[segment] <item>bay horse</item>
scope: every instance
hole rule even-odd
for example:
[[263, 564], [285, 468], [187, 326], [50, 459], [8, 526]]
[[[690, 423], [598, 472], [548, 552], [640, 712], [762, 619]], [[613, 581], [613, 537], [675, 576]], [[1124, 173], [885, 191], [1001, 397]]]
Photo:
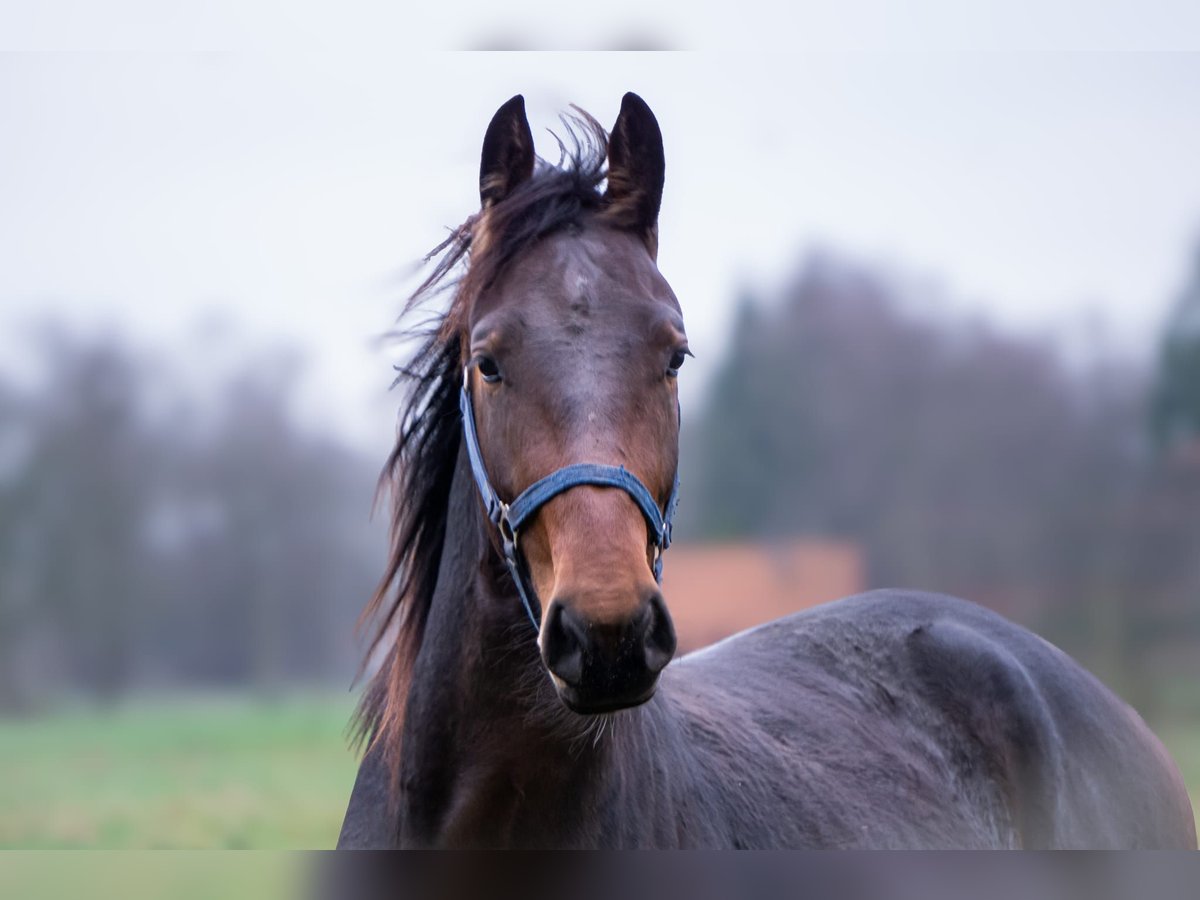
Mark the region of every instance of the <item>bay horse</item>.
[[657, 267], [657, 224], [665, 173], [661, 130], [645, 102], [627, 93], [610, 136], [582, 110], [566, 120], [573, 144], [556, 166], [537, 159], [521, 96], [501, 105], [485, 133], [480, 174], [481, 210], [453, 233], [408, 309], [444, 288], [451, 296], [400, 377], [410, 382], [398, 439], [384, 472], [393, 487], [393, 545], [386, 577], [365, 614], [376, 618], [384, 661], [365, 692], [358, 723], [367, 746], [341, 831], [339, 847], [1065, 848], [1196, 847], [1196, 831], [1187, 792], [1172, 759], [1136, 713], [1069, 657], [1032, 633], [966, 600], [906, 590], [875, 590], [775, 621], [674, 661], [675, 635], [657, 577], [670, 539], [679, 441], [677, 376], [689, 353], [679, 302]]

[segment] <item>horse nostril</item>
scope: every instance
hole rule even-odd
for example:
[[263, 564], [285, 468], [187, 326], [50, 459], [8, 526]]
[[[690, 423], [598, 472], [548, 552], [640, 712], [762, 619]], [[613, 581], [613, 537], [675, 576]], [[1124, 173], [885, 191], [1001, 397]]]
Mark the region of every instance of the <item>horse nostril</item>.
[[560, 601], [552, 601], [543, 626], [542, 655], [544, 663], [550, 672], [569, 685], [578, 685], [582, 678], [584, 629], [570, 610]]
[[661, 594], [656, 591], [649, 597], [643, 642], [646, 667], [653, 675], [659, 672], [671, 661], [676, 649], [676, 636], [672, 621]]

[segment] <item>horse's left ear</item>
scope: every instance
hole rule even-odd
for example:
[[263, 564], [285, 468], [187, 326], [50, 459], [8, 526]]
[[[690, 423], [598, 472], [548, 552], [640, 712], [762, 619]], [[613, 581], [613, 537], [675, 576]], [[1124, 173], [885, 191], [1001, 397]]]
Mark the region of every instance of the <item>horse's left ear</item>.
[[609, 201], [610, 214], [619, 225], [642, 232], [653, 255], [657, 249], [657, 223], [665, 177], [665, 162], [661, 131], [655, 117], [647, 104], [635, 93], [625, 93], [620, 112], [609, 139], [606, 197]]

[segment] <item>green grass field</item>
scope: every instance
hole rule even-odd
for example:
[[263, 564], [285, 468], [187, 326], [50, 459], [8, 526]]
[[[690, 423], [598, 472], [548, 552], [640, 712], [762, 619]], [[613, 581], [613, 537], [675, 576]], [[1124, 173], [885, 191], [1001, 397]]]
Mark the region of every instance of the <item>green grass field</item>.
[[[0, 720], [0, 848], [241, 848], [308, 849], [333, 846], [356, 770], [356, 759], [347, 746], [346, 727], [352, 708], [351, 699], [304, 696], [271, 703], [243, 699], [185, 700], [138, 705], [107, 713], [80, 710], [32, 720]], [[1200, 799], [1200, 725], [1159, 729], [1183, 770], [1195, 805]]]
[[1200, 723], [1191, 723], [1187, 725], [1181, 724], [1157, 728], [1156, 732], [1166, 745], [1179, 766], [1188, 786], [1193, 808], [1200, 820]]
[[0, 720], [0, 848], [243, 848], [310, 849], [333, 847], [358, 764], [345, 739], [353, 703], [351, 699], [305, 696], [273, 703], [241, 699], [186, 700], [138, 705], [109, 712], [80, 711], [27, 720]]

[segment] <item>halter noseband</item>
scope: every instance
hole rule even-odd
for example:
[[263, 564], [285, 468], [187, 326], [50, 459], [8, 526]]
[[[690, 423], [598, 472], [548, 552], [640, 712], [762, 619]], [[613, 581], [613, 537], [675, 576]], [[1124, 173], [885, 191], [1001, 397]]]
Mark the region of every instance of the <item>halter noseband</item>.
[[488, 477], [478, 439], [469, 382], [469, 369], [465, 369], [460, 401], [465, 442], [474, 478], [490, 520], [497, 528], [501, 537], [504, 558], [526, 612], [536, 631], [541, 630], [533, 608], [534, 591], [526, 576], [519, 554], [518, 539], [520, 529], [552, 498], [572, 488], [583, 485], [620, 488], [629, 494], [641, 511], [648, 525], [654, 548], [653, 572], [656, 580], [661, 583], [663, 553], [671, 544], [672, 521], [677, 503], [679, 483], [677, 471], [664, 513], [651, 493], [637, 477], [623, 467], [586, 463], [568, 465], [533, 483], [508, 504], [500, 500]]

